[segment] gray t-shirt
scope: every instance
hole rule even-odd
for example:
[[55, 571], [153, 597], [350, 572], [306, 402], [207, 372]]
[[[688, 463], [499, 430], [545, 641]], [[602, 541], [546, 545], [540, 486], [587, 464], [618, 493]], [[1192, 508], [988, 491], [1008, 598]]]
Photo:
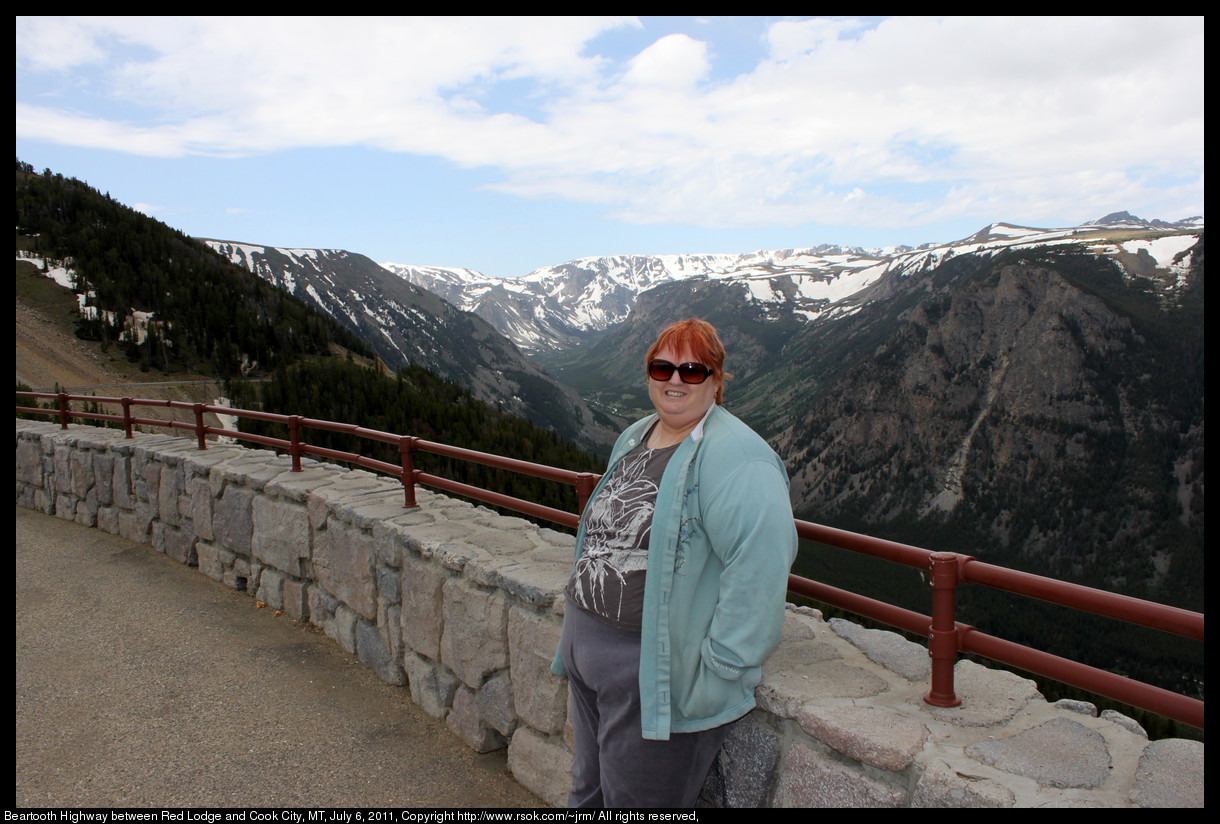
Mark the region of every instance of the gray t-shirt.
[[637, 632], [641, 630], [645, 576], [652, 518], [661, 477], [678, 445], [654, 450], [646, 447], [647, 437], [622, 459], [599, 494], [589, 502], [584, 517], [586, 533], [583, 553], [576, 563], [565, 594], [576, 606], [622, 629]]

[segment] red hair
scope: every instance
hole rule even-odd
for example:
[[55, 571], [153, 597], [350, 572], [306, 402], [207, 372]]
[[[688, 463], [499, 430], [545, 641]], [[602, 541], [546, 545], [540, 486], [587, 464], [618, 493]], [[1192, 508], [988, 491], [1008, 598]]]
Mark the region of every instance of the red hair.
[[732, 376], [724, 371], [725, 349], [714, 327], [705, 321], [691, 318], [673, 323], [662, 332], [646, 354], [645, 364], [654, 359], [659, 351], [668, 347], [675, 353], [688, 352], [694, 360], [710, 368], [718, 383], [715, 400], [717, 404], [723, 404], [723, 394], [724, 382]]

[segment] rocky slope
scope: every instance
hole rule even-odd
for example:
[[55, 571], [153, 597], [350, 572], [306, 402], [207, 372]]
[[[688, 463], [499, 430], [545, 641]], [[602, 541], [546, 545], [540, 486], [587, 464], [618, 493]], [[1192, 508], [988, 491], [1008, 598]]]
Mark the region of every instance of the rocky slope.
[[[114, 347], [104, 351], [100, 343], [83, 340], [75, 335], [77, 298], [68, 290], [47, 279], [29, 261], [17, 260], [15, 310], [15, 353], [16, 381], [37, 390], [53, 391], [56, 386], [78, 393], [91, 393], [101, 396], [131, 396], [213, 404], [223, 393], [222, 385], [198, 375], [185, 375], [171, 382], [154, 381], [152, 376], [131, 363]], [[186, 421], [193, 418], [190, 412], [146, 407], [141, 410], [142, 416]]]
[[470, 390], [475, 397], [557, 432], [560, 436], [594, 451], [606, 450], [619, 431], [620, 422], [594, 408], [522, 355], [517, 348], [486, 321], [389, 272], [366, 257], [342, 250], [284, 249], [212, 239], [202, 240], [223, 256], [335, 318], [372, 346], [391, 371], [408, 363], [419, 365]]
[[1170, 580], [1201, 594], [1193, 579], [1202, 573], [1203, 497], [1203, 240], [1198, 241], [1187, 282], [1169, 301], [1143, 278], [1125, 279], [1110, 260], [1084, 255], [1010, 257], [987, 261], [964, 260], [938, 268], [922, 283], [908, 283], [885, 305], [793, 342], [785, 357], [819, 374], [820, 382], [805, 393], [776, 442], [793, 472], [793, 497], [803, 508], [878, 524], [904, 522], [947, 526], [970, 541], [969, 553], [1013, 560], [1038, 556], [1038, 565], [1116, 589], [1140, 581], [1154, 591]]

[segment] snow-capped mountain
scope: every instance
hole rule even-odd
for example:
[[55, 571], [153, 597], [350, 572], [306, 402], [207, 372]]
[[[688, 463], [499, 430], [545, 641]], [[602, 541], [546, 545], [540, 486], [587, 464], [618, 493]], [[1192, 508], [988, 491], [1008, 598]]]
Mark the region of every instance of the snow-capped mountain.
[[[1188, 251], [1204, 228], [1202, 217], [1172, 223], [1140, 220], [1123, 211], [1070, 229], [1044, 229], [996, 222], [961, 240], [948, 243], [870, 249], [832, 245], [731, 254], [588, 257], [540, 269], [518, 279], [490, 277], [469, 269], [374, 262], [366, 257], [341, 250], [282, 249], [218, 240], [204, 240], [222, 255], [336, 317], [371, 344], [387, 364], [418, 363], [519, 414], [587, 440], [589, 431], [570, 421], [593, 421], [592, 409], [568, 414], [584, 403], [521, 354], [528, 354], [560, 371], [574, 345], [625, 323], [643, 294], [689, 282], [730, 290], [763, 322], [805, 323], [855, 313], [868, 301], [887, 294], [895, 280], [930, 271], [956, 256], [996, 254], [1008, 249], [1075, 245], [1116, 260], [1129, 275], [1154, 279], [1159, 289], [1172, 289], [1191, 266]], [[612, 436], [613, 426], [597, 426], [596, 443]], [[522, 387], [548, 387], [544, 399]]]
[[[933, 267], [952, 256], [978, 252], [990, 254], [1016, 247], [1055, 244], [1095, 244], [1097, 251], [1121, 256], [1122, 251], [1137, 256], [1137, 249], [1122, 249], [1101, 240], [1119, 228], [1178, 232], [1203, 231], [1202, 216], [1174, 223], [1145, 221], [1122, 211], [1070, 229], [1043, 229], [994, 222], [968, 238], [948, 243], [868, 249], [827, 245], [736, 254], [640, 255], [582, 258], [535, 271], [519, 279], [490, 277], [467, 269], [416, 266], [387, 262], [381, 265], [406, 280], [435, 293], [459, 307], [481, 316], [528, 354], [557, 350], [625, 320], [641, 292], [672, 282], [697, 278], [741, 284], [752, 300], [785, 316], [791, 314], [811, 320], [852, 309], [862, 292], [892, 271], [909, 274]], [[1147, 248], [1148, 255], [1180, 251], [1181, 241], [1167, 241]]]
[[1197, 216], [1170, 223], [1159, 219], [1145, 220], [1132, 215], [1128, 212], [1123, 211], [1109, 214], [1101, 218], [1081, 224], [1082, 227], [1135, 228], [1166, 230], [1180, 230], [1203, 229], [1203, 216]]
[[476, 397], [557, 432], [569, 440], [596, 450], [605, 446], [617, 436], [618, 423], [591, 408], [571, 390], [560, 385], [485, 321], [392, 273], [366, 257], [343, 250], [285, 249], [214, 239], [200, 239], [219, 254], [332, 316], [367, 342], [391, 370], [407, 364], [420, 365], [468, 389]]
[[867, 250], [851, 247], [820, 246], [808, 249], [792, 249], [735, 254], [588, 257], [540, 269], [516, 280], [475, 275], [468, 270], [444, 270], [383, 262], [385, 268], [487, 320], [526, 352], [557, 348], [625, 320], [640, 293], [674, 281], [703, 278], [741, 282], [760, 302], [793, 301], [814, 316], [827, 305], [867, 285], [878, 273], [876, 267], [898, 250]]

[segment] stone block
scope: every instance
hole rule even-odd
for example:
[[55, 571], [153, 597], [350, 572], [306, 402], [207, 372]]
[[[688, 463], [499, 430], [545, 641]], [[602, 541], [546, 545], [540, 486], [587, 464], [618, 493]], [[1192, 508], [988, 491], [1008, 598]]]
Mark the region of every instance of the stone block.
[[248, 556], [251, 552], [252, 538], [252, 505], [255, 493], [250, 489], [228, 484], [213, 506], [212, 519], [212, 533], [216, 542], [239, 554]]
[[912, 796], [911, 807], [920, 808], [1009, 808], [1014, 806], [1015, 796], [1013, 792], [998, 781], [977, 774], [978, 771], [965, 771], [952, 768], [948, 763], [940, 759], [935, 759], [925, 767]]
[[273, 499], [260, 495], [253, 498], [251, 509], [252, 532], [251, 547], [253, 557], [265, 564], [294, 577], [302, 577], [301, 560], [310, 557], [310, 532], [307, 513], [303, 504]]
[[178, 505], [179, 499], [185, 488], [185, 481], [181, 464], [162, 466], [158, 479], [158, 491], [157, 495], [158, 509], [158, 517], [166, 524], [178, 526], [181, 520]]
[[71, 495], [66, 493], [59, 493], [55, 495], [54, 504], [54, 514], [58, 517], [65, 520], [75, 520], [75, 503], [76, 499]]
[[859, 649], [872, 661], [912, 682], [924, 682], [930, 678], [931, 667], [927, 648], [906, 639], [896, 633], [884, 630], [867, 629], [852, 622], [839, 619], [830, 619], [829, 624], [831, 629]]
[[574, 758], [570, 750], [554, 738], [546, 737], [528, 727], [522, 726], [513, 734], [508, 750], [508, 770], [518, 782], [552, 806], [565, 808], [571, 785], [571, 772]]
[[405, 649], [402, 642], [401, 629], [401, 610], [399, 605], [382, 599], [378, 606], [378, 616], [376, 624], [390, 654], [400, 666]]
[[197, 542], [195, 547], [198, 567], [201, 572], [216, 581], [224, 581], [225, 565], [223, 560], [221, 547], [203, 540]]
[[137, 500], [149, 503], [154, 511], [158, 510], [159, 502], [160, 476], [162, 465], [155, 460], [156, 456], [145, 449], [139, 449], [136, 454], [143, 458], [143, 462], [133, 464], [133, 493]]
[[249, 591], [251, 575], [251, 570], [248, 558], [228, 551], [232, 558], [231, 562], [225, 566], [222, 582], [238, 591]]
[[97, 493], [95, 489], [89, 489], [83, 497], [77, 499], [75, 510], [75, 521], [82, 526], [91, 527], [95, 527], [98, 507], [97, 504]]
[[34, 508], [44, 514], [51, 515], [55, 515], [55, 507], [54, 496], [45, 489], [37, 489], [34, 493]]
[[128, 540], [141, 543], [149, 543], [150, 519], [145, 512], [134, 510], [121, 510], [119, 514], [119, 535]]
[[198, 538], [209, 541], [214, 539], [214, 535], [212, 523], [213, 517], [213, 499], [209, 483], [205, 477], [193, 476], [187, 482], [187, 491], [191, 504], [190, 515], [195, 533]]
[[443, 599], [442, 588], [449, 575], [447, 571], [434, 562], [423, 559], [411, 553], [404, 553], [400, 559], [400, 569], [397, 589], [398, 599], [401, 604], [402, 633], [405, 643], [415, 651], [427, 657], [435, 659], [439, 658], [440, 641], [443, 623]]
[[1043, 786], [1061, 788], [1099, 788], [1108, 778], [1111, 767], [1111, 759], [1104, 740], [1098, 732], [1066, 718], [1054, 718], [1036, 727], [1006, 738], [979, 742], [965, 748], [966, 755], [1005, 771], [1033, 779]]
[[[388, 517], [386, 520], [374, 523], [371, 529], [374, 542], [374, 550], [380, 564], [396, 569], [400, 569], [404, 552], [405, 530]], [[400, 506], [395, 517], [399, 517], [404, 513], [414, 513], [419, 510], [405, 510]]]
[[480, 718], [477, 699], [473, 691], [465, 686], [459, 686], [453, 700], [452, 708], [446, 717], [445, 722], [449, 729], [476, 752], [488, 752], [502, 748], [506, 742], [504, 738], [494, 730], [482, 724]]
[[444, 719], [452, 705], [454, 695], [460, 683], [455, 676], [434, 662], [408, 652], [404, 656], [404, 667], [407, 671], [408, 683], [412, 699], [420, 707], [434, 717], [440, 719]]
[[182, 564], [192, 566], [197, 564], [197, 554], [194, 547], [195, 539], [192, 533], [159, 523], [153, 523], [153, 544], [156, 549]]
[[41, 444], [37, 441], [20, 438], [16, 444], [16, 480], [18, 484], [26, 484], [39, 488], [43, 483], [42, 460]]
[[365, 621], [357, 621], [355, 629], [355, 643], [357, 656], [364, 665], [375, 672], [383, 681], [400, 687], [407, 681], [402, 668], [395, 660], [391, 648], [376, 626]]
[[1171, 807], [1204, 808], [1204, 757], [1205, 747], [1202, 742], [1184, 739], [1162, 739], [1148, 744], [1141, 755], [1136, 772], [1132, 799], [1139, 807]]
[[312, 567], [318, 584], [361, 616], [369, 620], [375, 620], [377, 615], [376, 584], [374, 578], [374, 557], [370, 537], [367, 533], [341, 521], [330, 519], [326, 530], [316, 534]]
[[1092, 717], [1098, 717], [1098, 709], [1096, 705], [1086, 701], [1066, 698], [1054, 702], [1053, 706], [1060, 709]]
[[521, 562], [499, 558], [492, 562], [474, 560], [466, 566], [465, 573], [467, 577], [503, 590], [525, 603], [548, 609], [552, 606], [556, 599], [562, 599], [563, 590], [570, 576], [570, 561], [565, 563], [543, 562], [532, 560]]
[[311, 624], [323, 628], [334, 616], [335, 610], [339, 607], [339, 602], [320, 588], [316, 586], [310, 586], [307, 591], [309, 619]]
[[70, 493], [72, 489], [71, 477], [72, 473], [71, 467], [73, 455], [73, 450], [69, 445], [57, 442], [54, 446], [53, 459], [53, 471], [54, 491], [60, 493]]
[[71, 481], [71, 491], [79, 498], [84, 498], [87, 493], [94, 485], [94, 470], [91, 452], [78, 449], [72, 453], [70, 463], [72, 476]]
[[309, 616], [308, 587], [304, 582], [294, 579], [284, 579], [282, 591], [283, 611], [295, 620], [306, 620]]
[[1124, 714], [1112, 709], [1106, 709], [1100, 713], [1100, 717], [1105, 720], [1112, 722], [1134, 734], [1146, 739], [1149, 738], [1145, 729], [1134, 719]]
[[914, 761], [928, 737], [928, 730], [924, 725], [895, 711], [873, 707], [806, 705], [797, 715], [796, 719], [802, 728], [813, 737], [837, 751], [851, 758], [881, 769], [897, 772], [904, 770]]
[[97, 527], [102, 530], [110, 534], [117, 535], [119, 530], [119, 522], [118, 511], [112, 507], [99, 507], [97, 514]]
[[537, 614], [515, 605], [509, 610], [508, 625], [509, 658], [514, 688], [516, 711], [523, 721], [543, 733], [554, 734], [562, 732], [566, 718], [568, 685], [567, 680], [552, 673], [550, 667], [562, 633], [562, 624], [553, 616]]
[[853, 769], [800, 742], [791, 745], [784, 757], [774, 795], [773, 806], [784, 808], [822, 808], [831, 807], [865, 808], [905, 807], [905, 794], [900, 788], [878, 780], [860, 770]]
[[282, 573], [273, 568], [266, 568], [261, 571], [255, 598], [275, 610], [281, 610], [283, 606], [283, 592], [285, 577]]
[[765, 806], [772, 776], [778, 761], [780, 751], [779, 736], [772, 730], [753, 723], [748, 716], [734, 725], [716, 757], [700, 797], [711, 806], [729, 808], [756, 808]]
[[114, 456], [108, 453], [93, 453], [92, 457], [93, 463], [93, 476], [99, 504], [105, 506], [109, 506], [113, 500], [112, 492]]
[[116, 456], [114, 461], [112, 474], [111, 495], [114, 504], [120, 508], [129, 510], [135, 508], [135, 499], [131, 492], [130, 459], [126, 456]]
[[832, 643], [819, 639], [793, 641], [782, 644], [764, 665], [762, 679], [755, 691], [758, 706], [780, 717], [792, 719], [807, 701], [828, 698], [861, 698], [881, 694], [889, 688], [889, 684], [879, 676], [860, 667], [848, 665]]
[[396, 570], [378, 567], [376, 573], [377, 589], [380, 601], [384, 603], [395, 604], [401, 603], [401, 588], [400, 573]]
[[514, 709], [514, 692], [516, 688], [513, 679], [507, 670], [503, 670], [490, 677], [478, 692], [478, 700], [479, 716], [483, 723], [506, 737], [510, 736], [517, 725], [518, 717]]
[[341, 603], [335, 609], [333, 617], [324, 624], [323, 631], [338, 643], [340, 647], [350, 654], [356, 654], [356, 628], [359, 622], [359, 615]]
[[451, 578], [443, 586], [443, 615], [444, 624], [441, 640], [441, 661], [469, 687], [476, 690], [490, 673], [508, 666], [507, 613], [505, 597], [498, 592], [487, 592], [464, 580]]

